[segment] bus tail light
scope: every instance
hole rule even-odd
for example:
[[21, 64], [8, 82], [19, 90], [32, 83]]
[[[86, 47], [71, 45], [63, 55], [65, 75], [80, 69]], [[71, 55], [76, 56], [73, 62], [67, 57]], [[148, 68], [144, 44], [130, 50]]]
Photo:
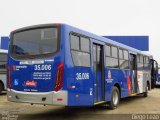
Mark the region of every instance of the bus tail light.
[[11, 76], [10, 72], [11, 68], [10, 66], [7, 66], [8, 73], [7, 76], [7, 86], [10, 90], [11, 88]]
[[62, 63], [60, 64], [59, 65], [56, 73], [56, 77], [54, 91], [58, 92], [56, 91], [59, 91], [62, 87], [63, 82], [64, 68], [64, 64]]

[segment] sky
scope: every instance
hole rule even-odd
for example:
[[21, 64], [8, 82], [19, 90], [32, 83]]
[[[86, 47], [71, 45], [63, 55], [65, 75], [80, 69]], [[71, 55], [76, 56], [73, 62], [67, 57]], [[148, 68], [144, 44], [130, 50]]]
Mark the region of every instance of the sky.
[[159, 45], [160, 37], [160, 0], [0, 0], [0, 36], [9, 36], [10, 32], [18, 28], [24, 27], [26, 26], [38, 24], [53, 23], [65, 23], [79, 28], [98, 35], [108, 35], [106, 36], [113, 35], [117, 36], [124, 35], [134, 35], [141, 36], [145, 35], [149, 36], [149, 53], [153, 55], [156, 60], [160, 63], [160, 43]]

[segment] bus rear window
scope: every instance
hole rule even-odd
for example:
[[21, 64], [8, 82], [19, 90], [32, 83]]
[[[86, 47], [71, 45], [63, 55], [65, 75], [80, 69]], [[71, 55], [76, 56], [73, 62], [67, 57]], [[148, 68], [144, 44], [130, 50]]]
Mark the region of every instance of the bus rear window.
[[58, 48], [58, 29], [56, 28], [43, 28], [41, 29], [34, 29], [23, 31], [18, 32], [14, 34], [13, 35], [11, 43], [11, 53], [13, 57], [17, 58], [21, 58], [31, 56], [39, 56], [48, 55], [48, 54], [57, 52]]

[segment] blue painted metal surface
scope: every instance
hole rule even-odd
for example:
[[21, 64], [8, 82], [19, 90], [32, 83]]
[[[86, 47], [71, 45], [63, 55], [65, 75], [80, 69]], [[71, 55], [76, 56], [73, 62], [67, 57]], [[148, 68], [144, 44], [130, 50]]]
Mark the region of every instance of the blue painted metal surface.
[[126, 45], [137, 49], [143, 51], [149, 51], [149, 36], [103, 36], [105, 37], [113, 40], [114, 41], [119, 42]]
[[2, 37], [1, 38], [1, 49], [3, 49], [8, 50], [9, 38], [10, 37], [4, 36]]
[[[68, 91], [68, 106], [89, 106], [94, 105], [94, 102], [100, 102], [98, 101], [94, 101], [95, 92], [94, 82], [96, 74], [94, 70], [93, 55], [92, 44], [91, 47], [91, 67], [75, 67], [73, 63], [71, 52], [70, 43], [70, 32], [73, 32], [81, 34], [87, 36], [91, 37], [91, 44], [95, 43], [103, 45], [106, 43], [114, 44], [136, 52], [141, 52], [139, 51], [111, 40], [103, 37], [100, 37], [82, 30], [66, 25], [62, 24], [61, 26], [60, 41], [60, 48], [59, 52], [51, 57], [47, 57], [43, 58], [44, 62], [44, 64], [48, 64], [52, 65], [52, 70], [50, 71], [52, 74], [51, 79], [47, 80], [34, 80], [37, 83], [36, 86], [31, 87], [25, 86], [26, 81], [29, 80], [33, 80], [33, 75], [35, 71], [36, 72], [34, 68], [35, 66], [34, 64], [26, 65], [22, 65], [20, 64], [21, 60], [13, 59], [10, 55], [10, 51], [9, 53], [8, 64], [11, 68], [11, 88], [18, 91], [25, 91], [25, 89], [33, 89], [37, 91], [35, 92], [47, 92], [54, 91], [54, 87], [56, 75], [56, 71], [57, 67], [60, 63], [64, 63], [64, 74], [63, 85], [62, 90], [64, 90]], [[110, 101], [111, 99], [111, 92], [114, 85], [117, 84], [120, 86], [121, 92], [121, 98], [126, 97], [131, 95], [131, 91], [132, 91], [131, 87], [132, 71], [130, 70], [111, 69], [107, 68], [104, 65], [105, 69], [105, 101]], [[89, 79], [85, 79], [77, 80], [77, 73], [88, 73], [89, 75]], [[24, 68], [22, 69], [16, 70], [15, 68], [16, 66], [20, 67]], [[98, 90], [101, 90], [101, 83], [98, 87]], [[32, 59], [27, 59], [27, 61], [32, 61]], [[100, 98], [101, 100], [101, 96], [97, 96]], [[40, 60], [38, 59], [33, 59], [36, 60]], [[45, 72], [43, 71], [38, 71], [41, 72]], [[70, 86], [74, 86], [73, 88]]]

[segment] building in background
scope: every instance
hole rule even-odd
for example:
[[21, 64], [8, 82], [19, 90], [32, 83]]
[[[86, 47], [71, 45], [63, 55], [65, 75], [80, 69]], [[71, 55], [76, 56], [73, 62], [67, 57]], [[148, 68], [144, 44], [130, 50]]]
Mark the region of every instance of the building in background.
[[119, 42], [126, 45], [137, 49], [143, 51], [149, 51], [149, 36], [102, 36], [108, 38], [114, 41]]
[[[137, 49], [143, 51], [149, 51], [149, 36], [102, 36], [108, 38], [114, 41], [119, 42], [126, 45]], [[2, 38], [1, 36], [0, 49], [2, 49], [8, 50], [9, 37], [5, 36], [3, 36]]]
[[0, 43], [0, 49], [8, 50], [9, 37], [5, 36], [3, 36], [2, 38], [1, 36]]

